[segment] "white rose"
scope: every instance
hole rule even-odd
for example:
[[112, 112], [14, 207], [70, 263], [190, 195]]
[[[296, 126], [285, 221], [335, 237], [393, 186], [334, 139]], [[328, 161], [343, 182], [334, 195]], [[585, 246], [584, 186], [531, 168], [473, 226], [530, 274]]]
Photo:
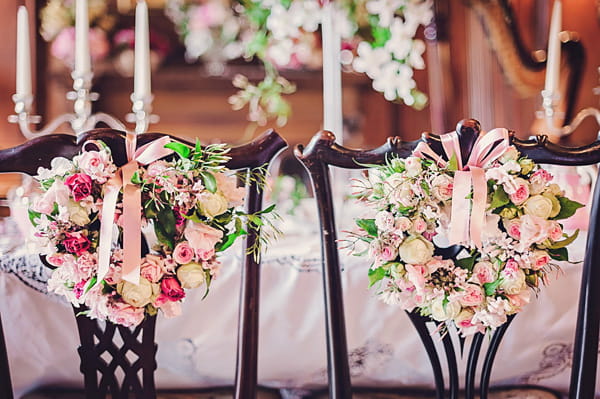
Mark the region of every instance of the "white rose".
[[160, 293], [160, 285], [151, 283], [146, 279], [140, 276], [139, 285], [134, 284], [130, 282], [124, 281], [120, 282], [117, 286], [117, 291], [125, 302], [136, 307], [142, 307], [152, 302], [155, 296]]
[[553, 202], [548, 197], [541, 195], [534, 195], [525, 201], [523, 208], [525, 214], [538, 217], [544, 219], [548, 219], [552, 215], [554, 206]]
[[90, 221], [89, 216], [87, 210], [81, 206], [76, 202], [72, 201], [68, 201], [67, 208], [69, 216], [69, 220], [77, 225], [82, 226], [87, 225]]
[[462, 308], [460, 304], [456, 302], [451, 301], [444, 304], [444, 298], [440, 297], [433, 302], [430, 308], [431, 312], [431, 316], [434, 320], [439, 321], [443, 321], [453, 319], [459, 315]]
[[509, 161], [516, 161], [519, 155], [518, 151], [514, 146], [510, 146], [499, 159], [499, 161], [503, 164], [507, 163]]
[[408, 157], [405, 161], [405, 168], [407, 176], [411, 177], [415, 177], [419, 175], [422, 171], [421, 159], [417, 157]]
[[197, 263], [192, 262], [181, 266], [177, 269], [177, 277], [183, 289], [191, 289], [196, 288], [202, 285], [205, 281], [205, 273], [203, 267]]
[[412, 223], [410, 219], [406, 217], [403, 216], [396, 219], [395, 224], [395, 228], [401, 231], [407, 231], [412, 228]]
[[534, 174], [529, 181], [530, 185], [530, 194], [533, 195], [541, 194], [544, 190], [546, 186], [546, 181], [539, 175]]
[[198, 197], [198, 202], [199, 208], [202, 214], [210, 218], [223, 214], [228, 208], [228, 204], [227, 200], [223, 196], [219, 194], [215, 194], [207, 192], [202, 192]]
[[414, 206], [418, 203], [419, 199], [415, 194], [411, 187], [411, 184], [406, 181], [400, 185], [396, 187], [395, 191], [393, 193], [393, 200], [398, 204], [405, 207], [410, 207]]
[[399, 256], [405, 263], [412, 264], [425, 264], [432, 258], [434, 250], [433, 244], [420, 236], [411, 236], [403, 242], [399, 248]]
[[515, 272], [514, 276], [510, 276], [502, 272], [502, 280], [500, 284], [500, 288], [506, 293], [510, 295], [514, 295], [519, 293], [527, 289], [526, 282], [526, 277], [524, 273], [520, 268]]

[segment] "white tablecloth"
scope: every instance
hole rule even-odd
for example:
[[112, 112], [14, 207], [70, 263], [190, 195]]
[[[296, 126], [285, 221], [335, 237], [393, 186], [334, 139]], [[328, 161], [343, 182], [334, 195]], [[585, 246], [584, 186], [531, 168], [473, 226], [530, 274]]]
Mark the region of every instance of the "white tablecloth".
[[[315, 229], [314, 203], [297, 210], [296, 216], [287, 218], [284, 237], [274, 245], [263, 260], [261, 286], [259, 362], [259, 380], [262, 385], [300, 388], [326, 385], [326, 361], [319, 237]], [[42, 289], [46, 272], [37, 257], [13, 251], [0, 258], [0, 309], [6, 337], [14, 386], [19, 394], [42, 384], [81, 384], [77, 351], [78, 340], [72, 309], [59, 298], [39, 292], [23, 283]], [[196, 387], [232, 383], [234, 373], [240, 276], [239, 251], [233, 250], [223, 258], [222, 274], [214, 281], [207, 299], [201, 300], [203, 290], [189, 291], [182, 317], [167, 320], [161, 315], [157, 321], [158, 367], [156, 378], [158, 387]], [[353, 385], [432, 386], [431, 367], [420, 342], [404, 312], [379, 302], [367, 287], [367, 265], [364, 259], [341, 255], [348, 339]], [[565, 391], [568, 387], [581, 265], [562, 263], [562, 275], [552, 281], [513, 323], [500, 348], [492, 379], [496, 383], [535, 383]], [[583, 259], [586, 234], [582, 234], [572, 248], [572, 259]], [[350, 224], [352, 212], [342, 211], [339, 216], [342, 224]]]

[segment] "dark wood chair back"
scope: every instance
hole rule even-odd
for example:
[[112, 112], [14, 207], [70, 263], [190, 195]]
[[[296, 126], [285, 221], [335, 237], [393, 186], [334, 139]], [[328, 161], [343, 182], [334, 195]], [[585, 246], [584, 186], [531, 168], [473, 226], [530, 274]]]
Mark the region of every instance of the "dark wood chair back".
[[[156, 316], [148, 317], [136, 328], [128, 328], [107, 322], [99, 322], [82, 316], [76, 317], [81, 344], [78, 350], [81, 361], [80, 370], [84, 376], [85, 398], [104, 398], [110, 394], [113, 399], [125, 398], [148, 399], [156, 398], [154, 372], [157, 367], [155, 356], [157, 348], [155, 341]], [[255, 398], [257, 389], [257, 371], [260, 262], [246, 250], [253, 247], [258, 238], [258, 231], [251, 229], [246, 229], [250, 233], [244, 238], [237, 347], [237, 358], [234, 391], [237, 399]], [[126, 164], [125, 139], [124, 133], [108, 129], [97, 129], [86, 133], [78, 138], [68, 135], [50, 135], [37, 138], [17, 147], [0, 151], [0, 172], [19, 172], [35, 176], [39, 167], [49, 167], [52, 159], [58, 156], [71, 158], [80, 152], [82, 144], [89, 140], [101, 140], [110, 147], [116, 166]], [[274, 156], [288, 145], [275, 131], [268, 131], [250, 143], [232, 148], [229, 154], [231, 158], [226, 165], [229, 169], [264, 175], [267, 169], [262, 167], [270, 162]], [[254, 214], [262, 209], [262, 189], [259, 184], [260, 179], [246, 179], [246, 211]], [[0, 378], [2, 398], [12, 398], [8, 364], [0, 325]], [[165, 135], [156, 133], [146, 133], [138, 137], [138, 147]], [[80, 312], [81, 308], [73, 308], [76, 314]]]
[[[295, 156], [303, 162], [310, 175], [317, 203], [321, 230], [323, 279], [329, 386], [329, 399], [351, 399], [353, 390], [350, 377], [340, 265], [330, 174], [330, 166], [348, 169], [363, 169], [365, 164], [383, 164], [390, 155], [409, 157], [419, 141], [403, 142], [397, 137], [389, 138], [385, 144], [372, 150], [352, 150], [336, 144], [334, 134], [325, 131], [316, 134], [306, 148], [300, 145], [295, 148]], [[581, 287], [570, 389], [570, 398], [594, 398], [600, 317], [600, 289], [593, 290], [600, 285], [600, 246], [594, 244], [599, 237], [595, 227], [600, 225], [600, 185], [596, 185], [593, 199]], [[427, 325], [431, 320], [411, 311], [409, 317], [423, 343], [433, 369], [436, 398], [458, 399], [460, 386], [456, 351], [450, 335], [433, 337]], [[544, 135], [531, 140], [519, 140], [511, 133], [511, 141], [523, 155], [538, 163], [565, 165], [588, 165], [600, 162], [600, 140], [588, 146], [576, 148], [567, 148], [550, 143]], [[509, 321], [495, 331], [485, 352], [480, 371], [479, 391], [482, 399], [487, 398], [492, 368], [499, 345], [513, 317], [509, 317]], [[470, 346], [466, 366], [464, 391], [466, 399], [473, 399], [476, 395], [476, 375], [485, 335], [476, 333]], [[457, 127], [458, 134], [474, 141], [480, 132], [480, 124], [474, 120], [462, 120]], [[439, 135], [424, 134], [423, 139], [436, 151], [442, 154]], [[441, 361], [441, 355], [447, 360], [449, 388], [446, 389]], [[442, 344], [438, 352], [434, 340], [441, 340]]]

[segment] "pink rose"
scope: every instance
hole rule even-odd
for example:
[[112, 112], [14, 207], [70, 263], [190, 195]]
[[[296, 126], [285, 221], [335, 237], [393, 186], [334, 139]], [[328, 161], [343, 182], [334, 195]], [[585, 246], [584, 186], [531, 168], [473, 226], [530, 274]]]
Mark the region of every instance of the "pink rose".
[[181, 315], [182, 312], [181, 307], [181, 302], [176, 302], [168, 301], [163, 304], [160, 308], [165, 316], [165, 317], [170, 318], [176, 317]]
[[423, 233], [427, 228], [427, 223], [421, 218], [416, 218], [413, 222], [413, 227], [416, 233]]
[[68, 187], [57, 179], [44, 194], [36, 198], [34, 203], [33, 210], [45, 214], [50, 214], [53, 212], [55, 203], [61, 206], [67, 206], [70, 195], [70, 191]]
[[441, 201], [446, 201], [452, 198], [453, 188], [453, 180], [450, 176], [443, 174], [437, 176], [433, 179], [431, 183], [432, 187], [432, 192], [434, 197]]
[[493, 267], [492, 263], [485, 261], [479, 262], [474, 265], [473, 272], [473, 276], [479, 284], [483, 284], [492, 282], [497, 279], [497, 274]]
[[521, 221], [518, 219], [504, 219], [503, 223], [508, 235], [514, 239], [518, 241], [521, 237]]
[[64, 245], [66, 251], [73, 254], [79, 256], [86, 252], [90, 247], [90, 243], [89, 239], [80, 232], [76, 232], [72, 233], [65, 233], [66, 238], [62, 241], [63, 247]]
[[149, 177], [151, 177], [155, 178], [164, 174], [167, 169], [167, 162], [162, 160], [159, 160], [154, 162], [147, 166], [146, 173]]
[[547, 170], [543, 169], [540, 169], [533, 173], [530, 179], [533, 181], [538, 181], [538, 180], [543, 182], [546, 183], [550, 182], [553, 178], [553, 177]]
[[60, 267], [66, 264], [71, 264], [75, 261], [74, 260], [73, 256], [69, 254], [56, 253], [46, 257], [46, 261], [53, 266], [58, 267]]
[[482, 290], [479, 286], [473, 284], [469, 284], [466, 289], [462, 294], [459, 300], [463, 306], [478, 306], [483, 302], [484, 298], [484, 294]]
[[170, 301], [177, 301], [185, 297], [185, 293], [179, 282], [176, 278], [172, 277], [167, 277], [169, 278], [164, 278], [161, 282], [161, 290], [163, 294], [167, 296]]
[[532, 269], [534, 270], [538, 270], [542, 268], [547, 265], [550, 261], [550, 257], [546, 251], [539, 250], [535, 250], [532, 254]]
[[153, 255], [153, 254], [149, 254], [144, 257], [141, 265], [140, 272], [141, 276], [145, 278], [149, 281], [153, 283], [157, 283], [163, 276], [165, 271], [164, 266], [164, 262], [161, 256]]
[[555, 242], [560, 241], [563, 237], [563, 232], [561, 227], [559, 223], [554, 221], [552, 221], [550, 226], [549, 236], [551, 240]]
[[81, 173], [77, 173], [70, 176], [65, 180], [65, 184], [70, 190], [73, 197], [75, 201], [79, 201], [91, 195], [92, 191], [92, 179], [88, 175]]
[[115, 169], [113, 164], [111, 162], [109, 154], [105, 151], [86, 151], [81, 154], [78, 160], [78, 165], [81, 171], [100, 183], [104, 183], [111, 176]]
[[194, 257], [194, 250], [190, 247], [188, 243], [184, 241], [185, 242], [178, 243], [173, 252], [173, 258], [177, 263], [182, 264], [186, 264], [192, 261]]
[[415, 286], [417, 290], [422, 290], [425, 286], [425, 281], [426, 281], [425, 277], [428, 272], [428, 268], [423, 265], [418, 265], [406, 264], [405, 267], [407, 273], [407, 277], [410, 282]]
[[223, 195], [227, 200], [231, 206], [235, 207], [243, 204], [244, 198], [246, 194], [246, 191], [245, 187], [237, 187], [237, 177], [234, 175], [229, 176], [222, 173], [213, 174], [217, 182], [217, 186]]
[[515, 205], [519, 205], [523, 203], [528, 199], [530, 194], [529, 185], [524, 179], [518, 178], [514, 181], [517, 185], [515, 192], [509, 194], [509, 198]]
[[97, 270], [97, 259], [95, 255], [88, 252], [85, 252], [77, 259], [75, 263], [78, 273], [81, 278], [87, 279], [91, 278], [92, 274]]
[[223, 232], [202, 223], [189, 222], [184, 231], [184, 235], [190, 247], [196, 252], [200, 250], [207, 251], [213, 249], [218, 242], [222, 239]]
[[144, 318], [144, 307], [135, 307], [120, 301], [118, 302], [112, 303], [108, 310], [108, 318], [112, 323], [122, 325], [126, 327], [131, 327], [136, 326], [142, 322]]
[[515, 277], [519, 269], [520, 268], [518, 263], [515, 259], [511, 258], [505, 264], [503, 272], [507, 275], [513, 277]]

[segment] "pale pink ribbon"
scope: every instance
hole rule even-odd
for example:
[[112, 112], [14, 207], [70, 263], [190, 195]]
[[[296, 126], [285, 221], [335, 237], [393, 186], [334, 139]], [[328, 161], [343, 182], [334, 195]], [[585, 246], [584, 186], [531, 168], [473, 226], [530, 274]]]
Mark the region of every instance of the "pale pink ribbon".
[[[482, 248], [481, 235], [485, 225], [485, 215], [487, 195], [487, 185], [484, 168], [488, 164], [499, 158], [510, 147], [508, 129], [494, 129], [489, 132], [478, 137], [473, 147], [467, 162], [463, 167], [460, 149], [460, 141], [457, 132], [446, 133], [440, 136], [443, 149], [449, 159], [456, 158], [458, 169], [454, 175], [449, 240], [449, 245], [468, 243], [472, 240], [478, 248]], [[420, 142], [412, 154], [419, 157], [429, 157], [442, 167], [446, 167], [448, 163], [440, 155], [435, 152], [425, 142]], [[472, 209], [467, 196], [473, 189], [472, 202]]]
[[103, 203], [98, 252], [98, 265], [97, 282], [101, 282], [109, 270], [114, 220], [118, 196], [122, 187], [123, 193], [123, 256], [122, 279], [139, 285], [141, 257], [141, 191], [139, 186], [130, 182], [140, 165], [147, 165], [174, 152], [164, 146], [172, 141], [166, 136], [148, 143], [136, 150], [137, 136], [129, 132], [126, 137], [126, 150], [128, 162], [106, 183]]

